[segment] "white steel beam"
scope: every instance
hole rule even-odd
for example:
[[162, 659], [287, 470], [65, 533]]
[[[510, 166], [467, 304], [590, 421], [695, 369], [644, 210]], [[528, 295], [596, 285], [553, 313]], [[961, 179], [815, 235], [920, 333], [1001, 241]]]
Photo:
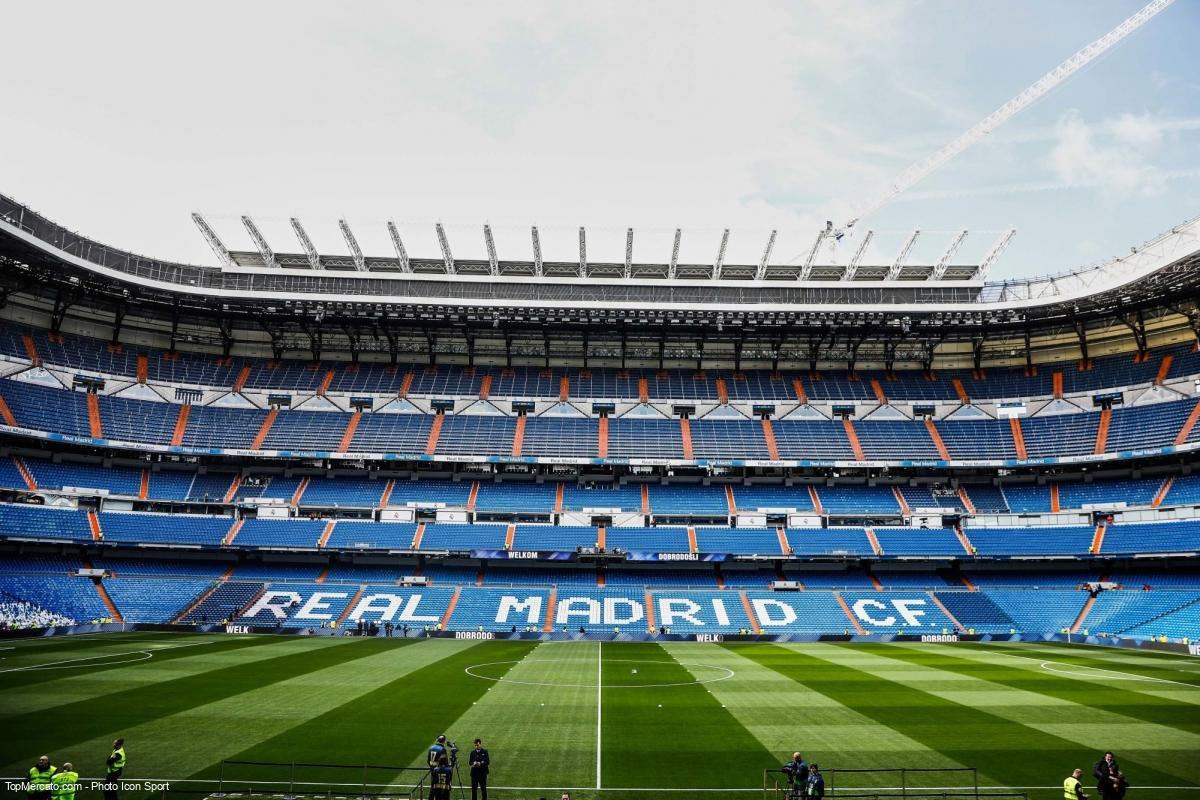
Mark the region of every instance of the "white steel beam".
[[582, 226], [579, 227], [579, 277], [586, 277], [587, 273], [586, 238], [585, 228]]
[[624, 268], [624, 277], [627, 279], [632, 278], [633, 239], [634, 233], [631, 227], [627, 229]]
[[542, 277], [544, 273], [544, 267], [539, 234], [537, 226], [531, 226], [532, 245], [534, 260], [534, 274], [538, 277]]
[[671, 258], [668, 268], [668, 279], [674, 279], [676, 275], [679, 254], [681, 242], [681, 229], [677, 228], [674, 235], [674, 240]]
[[489, 260], [489, 274], [496, 277], [500, 274], [496, 250], [490, 225], [486, 224], [482, 227]]
[[216, 256], [221, 267], [228, 268], [235, 266], [229, 251], [211, 227], [199, 212], [192, 212], [191, 217], [194, 223]]
[[406, 272], [412, 272], [412, 267], [407, 252], [394, 221], [389, 220], [387, 223], [387, 228], [395, 250], [401, 271]]
[[289, 219], [293, 230], [307, 257], [310, 267], [315, 270], [323, 269], [319, 255], [298, 218], [293, 217]]
[[249, 216], [243, 215], [241, 220], [251, 237], [260, 253], [265, 266], [269, 268], [278, 268], [278, 263], [272, 250], [262, 234]]
[[816, 258], [826, 237], [831, 233], [831, 226], [827, 223], [826, 228], [821, 230], [802, 266], [799, 276], [799, 280], [807, 280], [810, 274]]
[[338, 224], [348, 248], [350, 251], [355, 267], [359, 271], [366, 271], [367, 269], [365, 258], [346, 219], [340, 219]]
[[1015, 228], [1007, 230], [1003, 233], [989, 252], [988, 252], [980, 263], [975, 273], [974, 278], [978, 280], [985, 280], [995, 262], [1010, 243], [1016, 232]]
[[446, 274], [456, 274], [456, 268], [455, 263], [444, 227], [439, 221], [435, 226], [436, 233], [443, 256]]
[[761, 280], [765, 279], [767, 267], [774, 247], [777, 235], [777, 230], [772, 230], [755, 274], [755, 280]]
[[887, 274], [887, 280], [893, 280], [897, 279], [906, 261], [920, 234], [920, 229], [915, 229], [905, 243], [900, 252], [893, 263], [890, 267]]
[[950, 261], [961, 246], [968, 234], [967, 230], [963, 228], [957, 235], [946, 250], [935, 264], [929, 278], [931, 280], [939, 280], [944, 276]]
[[713, 266], [712, 277], [715, 280], [720, 279], [724, 263], [726, 251], [730, 234], [730, 229], [724, 229], [721, 240], [717, 256]]
[[848, 281], [853, 280], [857, 272], [858, 268], [873, 237], [873, 230], [868, 230], [864, 236], [858, 248], [850, 260], [846, 269], [843, 275], [843, 279]]

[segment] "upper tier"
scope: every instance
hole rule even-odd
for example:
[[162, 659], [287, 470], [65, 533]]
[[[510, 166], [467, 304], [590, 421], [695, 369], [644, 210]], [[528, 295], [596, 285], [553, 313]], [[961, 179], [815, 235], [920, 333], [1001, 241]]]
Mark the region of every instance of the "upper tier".
[[1184, 380], [1200, 375], [1200, 353], [1190, 344], [1156, 348], [1144, 354], [1123, 354], [1034, 366], [991, 368], [984, 370], [837, 370], [805, 371], [579, 368], [391, 364], [375, 362], [273, 360], [181, 352], [129, 344], [116, 346], [87, 336], [60, 334], [14, 324], [0, 324], [0, 354], [16, 360], [92, 375], [124, 377], [145, 382], [219, 390], [267, 390], [295, 394], [365, 394], [441, 398], [661, 401], [690, 400], [701, 402], [916, 401], [944, 401], [1033, 399]]

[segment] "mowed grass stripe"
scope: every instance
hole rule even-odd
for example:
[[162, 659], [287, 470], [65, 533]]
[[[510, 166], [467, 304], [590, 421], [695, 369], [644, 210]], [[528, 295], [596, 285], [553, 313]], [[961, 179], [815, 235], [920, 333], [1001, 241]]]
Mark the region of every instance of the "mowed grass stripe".
[[156, 684], [257, 660], [273, 658], [306, 648], [298, 645], [296, 640], [277, 637], [256, 637], [255, 647], [249, 648], [226, 637], [222, 642], [202, 643], [171, 659], [158, 657], [161, 651], [153, 650], [155, 658], [130, 664], [127, 669], [93, 670], [83, 667], [54, 671], [58, 678], [29, 686], [0, 690], [0, 725], [5, 724], [8, 717], [18, 714], [40, 713], [73, 703], [89, 701], [103, 702], [106, 696], [127, 691], [151, 691]]
[[[138, 641], [98, 639], [81, 642], [79, 647], [32, 653], [23, 652], [0, 662], [0, 673], [0, 691], [16, 689], [56, 680], [71, 674], [73, 670], [95, 673], [113, 669], [123, 669], [134, 664], [190, 657], [197, 649], [216, 647], [236, 649], [259, 646], [265, 643], [259, 637], [253, 640], [228, 638], [224, 641], [205, 639], [189, 640], [183, 637], [176, 637], [169, 641], [161, 640]], [[139, 651], [154, 653], [153, 657], [142, 662], [132, 660]], [[44, 667], [40, 669], [24, 669], [29, 667]]]
[[[448, 728], [488, 688], [486, 683], [467, 675], [463, 668], [483, 660], [521, 660], [536, 644], [527, 642], [499, 642], [488, 648], [487, 658], [480, 657], [478, 643], [436, 639], [420, 641], [412, 650], [436, 650], [438, 658], [350, 698], [236, 754], [239, 759], [267, 761], [301, 761], [315, 763], [395, 765], [424, 766], [426, 750], [439, 733], [449, 733]], [[372, 774], [373, 782], [415, 783], [422, 775], [417, 772], [377, 771]], [[328, 771], [297, 770], [304, 780], [331, 781]], [[451, 651], [445, 644], [459, 645]], [[412, 777], [398, 782], [397, 777]], [[362, 773], [350, 779], [360, 780]]]
[[[1082, 745], [1084, 754], [1121, 748], [1127, 775], [1137, 766], [1142, 782], [1163, 785], [1200, 779], [1200, 764], [1191, 756], [1200, 751], [1200, 735], [1186, 729], [1196, 727], [1189, 722], [1190, 707], [1159, 708], [1155, 721], [1153, 699], [1105, 688], [1098, 702], [1096, 688], [1047, 673], [1028, 670], [1028, 662], [998, 663], [992, 653], [979, 654], [983, 660], [971, 658], [972, 648], [952, 645], [920, 650], [911, 645], [895, 644], [854, 648], [859, 660], [880, 658], [905, 665], [895, 676], [904, 683], [931, 691], [942, 697], [983, 706], [998, 715]], [[882, 663], [870, 669], [889, 670], [888, 666]], [[1142, 714], [1120, 713], [1127, 708]], [[1148, 777], [1157, 770], [1162, 776]]]
[[[924, 706], [926, 715], [943, 718], [948, 726], [953, 716], [960, 715], [959, 725], [972, 729], [971, 739], [987, 744], [972, 763], [997, 782], [1025, 785], [1045, 785], [1046, 777], [1078, 765], [1086, 769], [1099, 754], [1119, 741], [1126, 754], [1124, 768], [1143, 784], [1172, 785], [1179, 783], [1181, 776], [1152, 765], [1162, 766], [1163, 758], [1140, 760], [1129, 757], [1125, 745], [1142, 736], [1170, 737], [1172, 731], [1103, 711], [1102, 703], [1084, 706], [1047, 695], [1015, 689], [955, 671], [950, 648], [933, 646], [929, 664], [911, 664], [900, 657], [911, 651], [897, 645], [847, 645], [817, 645], [812, 654], [844, 670], [856, 670], [872, 676], [888, 686], [893, 695]], [[1022, 753], [1014, 764], [1010, 748]], [[1177, 736], [1192, 738], [1181, 731]]]
[[[1112, 669], [1080, 663], [1057, 661], [1051, 665], [1056, 670], [1067, 670], [1070, 674], [1042, 668], [1041, 657], [1014, 657], [1022, 654], [994, 650], [983, 646], [952, 645], [938, 651], [937, 657], [942, 668], [1023, 690], [1033, 692], [1096, 709], [1102, 713], [1122, 715], [1130, 720], [1166, 726], [1173, 730], [1200, 735], [1200, 716], [1194, 706], [1182, 703], [1174, 696], [1163, 697], [1156, 687], [1165, 687], [1167, 692], [1191, 695], [1189, 699], [1200, 700], [1200, 687], [1193, 688], [1137, 679], [1123, 680], [1120, 676], [1094, 672], [1096, 668]], [[918, 645], [897, 645], [888, 655], [914, 663], [926, 663], [931, 651]], [[1103, 703], [1096, 704], [1097, 691], [1103, 692]]]
[[[336, 653], [344, 656], [340, 661], [322, 668], [322, 659], [313, 660], [311, 670], [287, 679], [249, 687], [244, 692], [209, 702], [201, 702], [183, 711], [123, 730], [129, 755], [126, 778], [170, 778], [174, 789], [202, 788], [184, 780], [199, 773], [215, 778], [218, 772], [215, 762], [231, 757], [260, 742], [303, 723], [339, 705], [461, 649], [455, 642], [439, 648], [417, 647], [414, 639], [410, 643], [355, 639], [347, 641], [347, 647], [313, 652], [320, 656]], [[59, 760], [73, 760], [81, 775], [90, 776], [103, 771], [103, 761], [111, 738], [99, 737], [68, 749], [58, 748], [53, 752]]]
[[[1059, 647], [1023, 646], [1019, 644], [989, 643], [985, 648], [991, 652], [1020, 657], [1012, 659], [1013, 664], [1023, 661], [1040, 670], [1039, 662], [1050, 662], [1053, 669], [1068, 670], [1073, 665], [1088, 668], [1067, 676], [1083, 681], [1090, 680], [1107, 684], [1115, 681], [1130, 689], [1159, 695], [1177, 702], [1200, 704], [1200, 662], [1185, 662], [1178, 655], [1172, 660], [1152, 657], [1160, 655], [1130, 651], [1107, 653], [1094, 648], [1082, 648], [1066, 645]], [[1152, 678], [1156, 680], [1137, 680], [1133, 678]]]
[[[864, 767], [892, 766], [901, 761], [912, 767], [956, 767], [962, 765], [889, 727], [881, 725], [849, 706], [822, 694], [767, 665], [788, 658], [788, 654], [769, 644], [698, 645], [689, 643], [671, 643], [663, 647], [683, 664], [709, 664], [734, 670], [735, 678], [705, 685], [717, 703], [725, 705], [734, 718], [773, 754], [773, 760], [759, 766], [778, 770], [798, 749], [808, 759], [829, 767], [852, 765]], [[893, 784], [896, 775], [863, 777], [862, 783], [880, 786]], [[696, 677], [712, 678], [712, 670], [692, 669]]]
[[[762, 768], [777, 759], [694, 679], [691, 673], [658, 644], [613, 642], [603, 644], [602, 779], [603, 788], [665, 787], [684, 788], [752, 788], [762, 786]], [[633, 683], [631, 669], [638, 669], [637, 684], [684, 684], [659, 688], [633, 688], [616, 685]]]
[[[0, 756], [5, 776], [20, 773], [12, 771], [39, 755], [87, 740], [113, 738], [130, 728], [222, 698], [242, 693], [326, 666], [343, 663], [378, 652], [378, 647], [364, 640], [342, 640], [333, 645], [309, 640], [291, 640], [257, 637], [258, 641], [241, 651], [253, 656], [263, 653], [273, 657], [252, 660], [175, 679], [114, 693], [92, 701], [84, 700], [44, 712], [14, 715], [5, 720], [5, 728], [26, 732], [20, 739], [6, 738]], [[137, 670], [142, 664], [132, 664], [126, 669]]]
[[[944, 754], [948, 760], [979, 769], [981, 782], [997, 785], [1053, 785], [1064, 764], [1072, 763], [1079, 758], [1079, 749], [1073, 744], [981, 710], [947, 700], [885, 678], [872, 671], [821, 658], [817, 654], [836, 656], [840, 649], [832, 645], [772, 645], [784, 654], [765, 663], [815, 690], [928, 747]], [[938, 785], [957, 785], [961, 776], [922, 776], [922, 780], [955, 781]], [[908, 765], [901, 753], [894, 764], [881, 766], [903, 767]]]
[[[595, 783], [596, 704], [597, 654], [601, 644], [594, 642], [542, 642], [514, 665], [498, 664], [479, 668], [478, 673], [504, 679], [494, 682], [478, 679], [486, 691], [446, 731], [463, 747], [463, 765], [474, 737], [482, 738], [494, 759], [489, 784], [513, 786], [589, 786]], [[474, 653], [480, 664], [498, 660], [491, 645], [480, 646]]]

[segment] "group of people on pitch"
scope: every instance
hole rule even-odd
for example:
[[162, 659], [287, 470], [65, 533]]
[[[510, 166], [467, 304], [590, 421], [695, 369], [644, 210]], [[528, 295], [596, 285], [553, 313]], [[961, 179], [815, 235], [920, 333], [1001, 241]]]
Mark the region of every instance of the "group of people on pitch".
[[[1096, 787], [1101, 800], [1123, 800], [1129, 785], [1112, 752], [1108, 751], [1093, 765], [1093, 776], [1097, 782]], [[1089, 795], [1084, 792], [1081, 780], [1084, 771], [1077, 767], [1064, 782], [1064, 800], [1089, 800]]]
[[787, 776], [788, 790], [788, 797], [823, 798], [825, 793], [825, 784], [817, 763], [808, 764], [800, 752], [794, 752], [791, 761], [784, 765], [781, 771]]
[[[75, 771], [72, 762], [64, 762], [60, 768], [53, 766], [48, 755], [42, 755], [29, 771], [27, 794], [30, 800], [74, 800], [76, 793], [81, 787], [79, 774]], [[123, 737], [113, 741], [111, 753], [105, 761], [106, 777], [103, 790], [104, 800], [118, 800], [119, 782], [126, 764], [126, 756]]]
[[[427, 761], [430, 772], [430, 800], [449, 800], [452, 786], [454, 769], [457, 765], [458, 747], [443, 734], [438, 736], [428, 750]], [[482, 745], [481, 739], [475, 738], [473, 747], [468, 756], [470, 771], [472, 800], [477, 800], [477, 793], [482, 793], [482, 800], [487, 800], [487, 778], [490, 771], [490, 754]]]

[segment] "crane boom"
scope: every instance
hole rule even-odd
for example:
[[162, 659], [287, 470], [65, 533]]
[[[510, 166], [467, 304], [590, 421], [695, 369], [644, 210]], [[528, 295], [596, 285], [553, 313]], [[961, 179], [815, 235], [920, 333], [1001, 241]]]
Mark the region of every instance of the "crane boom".
[[855, 208], [849, 221], [843, 226], [843, 230], [850, 228], [867, 215], [877, 210], [967, 149], [1008, 120], [1052, 90], [1131, 34], [1172, 3], [1175, 0], [1154, 0], [1108, 33], [1084, 47], [942, 149], [913, 164]]

